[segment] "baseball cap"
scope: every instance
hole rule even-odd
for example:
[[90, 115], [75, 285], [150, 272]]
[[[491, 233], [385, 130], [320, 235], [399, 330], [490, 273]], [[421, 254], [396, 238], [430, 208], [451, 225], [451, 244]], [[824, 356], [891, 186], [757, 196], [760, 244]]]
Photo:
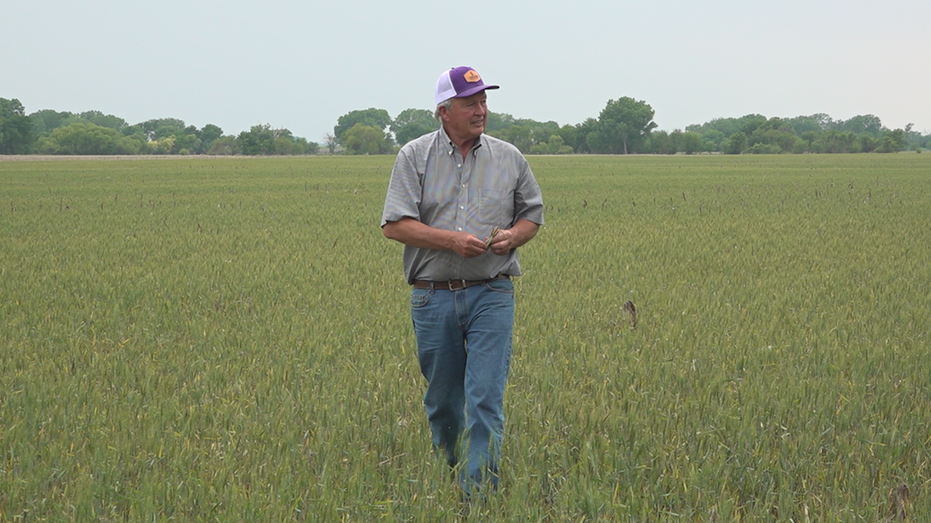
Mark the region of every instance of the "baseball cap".
[[487, 85], [482, 81], [481, 77], [473, 68], [466, 66], [461, 66], [446, 71], [441, 74], [437, 82], [435, 90], [435, 100], [437, 105], [450, 98], [460, 98], [467, 97], [486, 89], [499, 89], [498, 85]]

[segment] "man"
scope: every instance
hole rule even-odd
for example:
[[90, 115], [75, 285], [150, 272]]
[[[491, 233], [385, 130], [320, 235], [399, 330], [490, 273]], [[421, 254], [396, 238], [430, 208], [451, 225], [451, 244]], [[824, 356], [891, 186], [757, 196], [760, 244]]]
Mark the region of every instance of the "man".
[[442, 128], [406, 144], [399, 152], [391, 176], [381, 223], [384, 236], [405, 244], [403, 259], [407, 282], [413, 286], [410, 303], [420, 365], [427, 384], [424, 401], [435, 451], [442, 453], [450, 467], [456, 467], [463, 455], [458, 482], [468, 496], [489, 482], [493, 490], [498, 484], [497, 468], [501, 450], [504, 423], [503, 400], [511, 354], [514, 312], [514, 288], [510, 278], [521, 274], [516, 249], [533, 238], [543, 221], [542, 194], [525, 158], [513, 145], [483, 134], [487, 120], [486, 91], [499, 86], [484, 84], [479, 74], [471, 67], [458, 67], [442, 73], [435, 87], [436, 116]]

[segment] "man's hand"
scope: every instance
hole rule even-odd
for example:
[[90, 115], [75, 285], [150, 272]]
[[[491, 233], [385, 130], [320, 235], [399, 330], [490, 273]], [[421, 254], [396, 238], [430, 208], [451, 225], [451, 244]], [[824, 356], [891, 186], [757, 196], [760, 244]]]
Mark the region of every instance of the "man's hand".
[[484, 242], [474, 234], [464, 232], [443, 230], [430, 227], [416, 220], [409, 218], [403, 218], [399, 221], [386, 223], [383, 229], [383, 234], [388, 238], [413, 247], [433, 249], [448, 249], [465, 258], [471, 258], [484, 254], [487, 250]]
[[486, 239], [486, 246], [494, 255], [505, 255], [514, 247], [513, 243], [513, 234], [511, 230], [495, 228], [492, 232], [492, 235]]
[[486, 241], [489, 241], [489, 248], [492, 253], [496, 255], [506, 255], [513, 249], [517, 248], [525, 244], [536, 235], [539, 226], [536, 224], [527, 220], [521, 219], [510, 229], [496, 229], [497, 232], [490, 236]]
[[464, 258], [472, 258], [484, 254], [487, 250], [484, 242], [474, 234], [462, 232], [457, 232], [452, 235], [449, 248]]
[[410, 218], [403, 218], [396, 222], [388, 222], [383, 228], [383, 233], [386, 237], [414, 247], [436, 249], [450, 249], [466, 259], [479, 256], [490, 250], [494, 255], [505, 255], [513, 249], [521, 246], [534, 237], [538, 229], [538, 225], [527, 220], [521, 219], [510, 229], [498, 229], [497, 233], [483, 240], [471, 233], [436, 229], [425, 225], [418, 221]]

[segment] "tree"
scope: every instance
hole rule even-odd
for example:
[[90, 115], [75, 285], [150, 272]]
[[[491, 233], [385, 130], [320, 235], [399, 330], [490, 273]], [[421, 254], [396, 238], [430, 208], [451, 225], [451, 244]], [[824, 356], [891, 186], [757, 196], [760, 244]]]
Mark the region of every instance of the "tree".
[[46, 137], [41, 138], [38, 143], [38, 148], [41, 153], [48, 154], [86, 155], [138, 154], [141, 150], [142, 144], [132, 137], [123, 136], [114, 129], [93, 124], [77, 122], [54, 130]]
[[646, 152], [654, 154], [674, 154], [675, 150], [672, 146], [668, 132], [664, 130], [660, 130], [651, 133], [645, 147]]
[[711, 129], [704, 133], [700, 133], [702, 137], [704, 148], [707, 151], [719, 151], [722, 143], [726, 139], [722, 132], [715, 129]]
[[337, 124], [334, 128], [334, 134], [338, 141], [342, 143], [343, 134], [356, 125], [360, 124], [365, 126], [374, 127], [384, 132], [390, 126], [392, 121], [387, 111], [383, 109], [370, 108], [365, 110], [356, 110], [339, 117]]
[[894, 130], [885, 132], [878, 147], [874, 150], [877, 152], [884, 153], [898, 152], [904, 150], [906, 146], [905, 133], [904, 129], [896, 129]]
[[571, 146], [566, 145], [562, 137], [557, 134], [552, 134], [547, 142], [539, 142], [533, 145], [530, 149], [530, 154], [549, 154], [553, 155], [560, 154], [572, 154], [573, 151]]
[[732, 135], [722, 143], [721, 147], [723, 152], [727, 154], [741, 154], [748, 148], [748, 137], [744, 132], [738, 131]]
[[576, 130], [575, 141], [566, 139], [566, 143], [571, 146], [578, 153], [590, 153], [592, 151], [588, 144], [588, 138], [590, 134], [597, 132], [598, 126], [599, 125], [597, 120], [593, 118], [588, 118], [581, 123], [576, 125]]
[[816, 147], [820, 152], [827, 153], [851, 153], [860, 152], [861, 143], [856, 133], [850, 132], [843, 132], [836, 130], [830, 130], [821, 134], [817, 141]]
[[47, 109], [38, 111], [29, 115], [30, 119], [32, 119], [35, 132], [39, 135], [44, 135], [50, 133], [55, 129], [61, 127], [67, 119], [73, 116], [71, 112], [59, 112]]
[[600, 114], [598, 120], [599, 126], [595, 137], [588, 140], [595, 152], [619, 153], [624, 154], [637, 152], [650, 133], [658, 125], [653, 121], [654, 111], [651, 106], [642, 101], [638, 101], [628, 97], [624, 97], [617, 100], [610, 100]]
[[427, 110], [410, 108], [403, 111], [395, 118], [391, 125], [390, 129], [394, 133], [397, 144], [402, 145], [412, 140], [439, 128], [439, 122], [433, 117], [433, 113]]
[[703, 148], [703, 142], [702, 137], [699, 133], [690, 131], [682, 133], [681, 142], [681, 150], [690, 155], [698, 152], [702, 152]]
[[836, 122], [835, 130], [846, 132], [852, 132], [856, 134], [861, 134], [865, 133], [877, 138], [881, 137], [887, 129], [883, 126], [879, 117], [869, 114], [855, 116], [846, 121], [842, 121]]
[[534, 144], [532, 136], [532, 129], [523, 125], [513, 125], [508, 128], [491, 133], [491, 135], [506, 141], [512, 144], [516, 147], [523, 153], [528, 153]]
[[171, 149], [170, 154], [179, 154], [186, 155], [196, 153], [202, 147], [202, 142], [198, 135], [199, 131], [194, 128], [194, 132], [189, 132], [179, 133], [172, 136], [174, 140], [174, 147]]
[[122, 118], [112, 115], [105, 114], [100, 111], [86, 111], [74, 116], [63, 123], [68, 124], [77, 121], [88, 123], [120, 131], [128, 126], [127, 122]]
[[562, 138], [565, 146], [575, 151], [575, 146], [578, 142], [578, 138], [579, 132], [578, 127], [571, 125], [562, 125], [556, 134]]
[[317, 152], [316, 144], [311, 145], [303, 138], [295, 138], [289, 129], [273, 129], [269, 124], [251, 126], [250, 132], [241, 132], [237, 140], [239, 150], [246, 155], [288, 155], [313, 154]]
[[390, 137], [382, 130], [376, 127], [361, 124], [357, 124], [344, 133], [341, 142], [348, 154], [387, 154], [393, 152], [394, 148]]
[[213, 124], [207, 124], [199, 131], [199, 135], [201, 142], [200, 150], [197, 152], [202, 153], [208, 151], [212, 146], [215, 141], [223, 136], [223, 132], [221, 128]]
[[334, 154], [339, 144], [339, 143], [335, 135], [328, 133], [327, 132], [324, 136], [326, 146], [330, 154]]
[[268, 124], [252, 126], [248, 132], [244, 131], [240, 133], [238, 140], [241, 150], [244, 155], [272, 155], [275, 151], [275, 133]]
[[512, 115], [505, 113], [489, 112], [486, 117], [485, 133], [491, 134], [498, 131], [503, 130], [515, 125], [515, 120]]
[[801, 133], [800, 137], [806, 144], [806, 152], [812, 152], [812, 145], [818, 137], [818, 132], [812, 130], [808, 130]]
[[228, 136], [222, 136], [213, 142], [207, 152], [207, 154], [214, 155], [237, 155], [242, 153], [241, 145], [239, 141], [235, 136], [230, 135]]
[[801, 136], [805, 133], [808, 132], [820, 133], [823, 129], [820, 124], [817, 118], [818, 115], [813, 115], [811, 116], [800, 116], [787, 120], [793, 131], [796, 135]]
[[177, 134], [185, 129], [185, 124], [183, 120], [171, 118], [163, 118], [159, 119], [153, 119], [137, 124], [144, 134], [151, 140], [156, 140], [168, 136]]
[[28, 153], [35, 139], [33, 131], [33, 121], [25, 113], [24, 107], [18, 99], [8, 100], [0, 97], [0, 154], [24, 154]]
[[742, 132], [749, 138], [758, 128], [766, 123], [767, 119], [765, 116], [757, 114], [749, 114], [737, 120], [740, 122], [740, 132]]

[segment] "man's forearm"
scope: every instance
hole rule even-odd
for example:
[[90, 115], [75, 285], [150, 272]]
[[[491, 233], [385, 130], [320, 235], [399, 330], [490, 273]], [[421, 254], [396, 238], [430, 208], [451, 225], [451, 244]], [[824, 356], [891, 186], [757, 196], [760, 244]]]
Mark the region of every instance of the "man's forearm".
[[386, 223], [382, 230], [385, 237], [416, 248], [439, 249], [450, 249], [452, 232], [434, 228], [412, 218], [403, 218], [399, 221]]
[[512, 245], [513, 249], [522, 246], [532, 239], [537, 233], [539, 229], [539, 225], [526, 219], [519, 219], [510, 230], [513, 235]]

